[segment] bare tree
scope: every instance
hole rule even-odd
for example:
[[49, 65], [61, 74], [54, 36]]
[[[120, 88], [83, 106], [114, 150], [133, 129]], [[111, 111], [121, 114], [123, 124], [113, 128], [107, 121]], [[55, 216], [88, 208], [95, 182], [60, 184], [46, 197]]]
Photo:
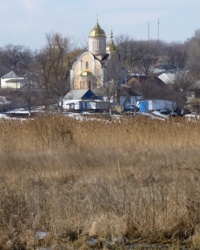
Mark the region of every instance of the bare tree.
[[156, 59], [153, 55], [149, 54], [147, 54], [141, 58], [138, 62], [137, 66], [138, 70], [138, 72], [145, 75], [146, 76], [152, 75], [153, 73], [153, 67], [152, 67], [155, 62], [156, 62], [157, 58]]
[[136, 68], [137, 66], [138, 73], [142, 74], [146, 76], [152, 75], [153, 71], [153, 66], [157, 60], [155, 49], [154, 45], [153, 47], [153, 42], [147, 41], [140, 41], [140, 43], [138, 45], [138, 49], [140, 56], [138, 59], [136, 63]]
[[134, 69], [137, 64], [139, 60], [141, 60], [146, 53], [145, 48], [142, 44], [142, 42], [139, 42], [132, 39], [127, 35], [126, 36], [122, 35], [121, 35], [116, 38], [116, 43], [119, 48], [120, 51], [122, 56], [123, 67], [127, 69], [131, 72], [134, 72]]
[[74, 43], [75, 47], [73, 50], [72, 46], [71, 41], [68, 37], [64, 37], [57, 33], [53, 33], [49, 34], [46, 34], [46, 45], [36, 54], [35, 59], [35, 67], [36, 71], [39, 75], [39, 79], [40, 85], [43, 90], [44, 94], [44, 98], [46, 106], [49, 105], [50, 100], [54, 100], [58, 103], [60, 99], [66, 94], [70, 87], [69, 82], [69, 77], [70, 69], [78, 54], [85, 49], [78, 48], [76, 43]]
[[122, 56], [122, 60], [123, 66], [124, 68], [128, 68], [130, 67], [129, 62], [130, 45], [131, 40], [132, 41], [128, 35], [124, 35], [122, 34], [117, 37], [116, 37], [115, 41], [120, 51]]
[[168, 59], [168, 63], [171, 69], [177, 70], [181, 70], [184, 69], [186, 63], [187, 55], [186, 51], [185, 50], [185, 46], [183, 44], [177, 43], [173, 43], [169, 44], [167, 49]]
[[22, 89], [23, 97], [23, 107], [28, 110], [29, 114], [30, 117], [31, 115], [32, 109], [39, 104], [39, 101], [40, 97], [39, 99], [40, 94], [36, 88], [29, 82], [27, 82], [26, 87], [25, 85], [23, 91]]
[[21, 45], [15, 45], [9, 44], [4, 47], [0, 49], [0, 67], [2, 72], [0, 72], [2, 74], [4, 74], [11, 70], [12, 70], [17, 74], [22, 75], [31, 69], [32, 64], [33, 60], [33, 55], [32, 51], [28, 48]]
[[178, 91], [185, 92], [187, 91], [190, 86], [196, 82], [196, 79], [190, 76], [186, 70], [185, 72], [177, 73], [176, 75], [174, 84], [172, 84], [173, 88]]
[[143, 74], [148, 75], [150, 74], [150, 70], [152, 66], [157, 59], [158, 54], [157, 49], [159, 47], [155, 45], [159, 43], [158, 42], [152, 41], [138, 41], [131, 39], [127, 36], [120, 35], [116, 40], [119, 48], [121, 52], [123, 61], [123, 66], [128, 69], [129, 72], [134, 73], [139, 73]]
[[58, 100], [58, 98], [66, 93], [68, 85], [67, 86], [67, 81], [69, 74], [69, 69], [71, 65], [71, 61], [69, 55], [71, 46], [70, 39], [66, 37], [62, 37], [59, 33], [55, 33], [51, 34], [46, 34], [46, 45], [36, 54], [35, 61], [35, 68], [39, 75], [40, 85], [44, 92], [45, 104], [48, 105], [50, 99]]
[[194, 36], [186, 42], [188, 57], [187, 63], [188, 69], [189, 69], [191, 74], [195, 77], [199, 78], [200, 76], [200, 41], [200, 30], [197, 30]]
[[117, 53], [113, 55], [111, 56], [113, 57], [108, 58], [106, 62], [104, 62], [102, 66], [102, 70], [96, 75], [96, 79], [98, 83], [99, 87], [97, 88], [97, 92], [100, 91], [102, 96], [107, 100], [107, 101], [112, 102], [115, 96], [117, 89], [119, 89], [123, 81], [123, 72], [121, 63], [120, 59], [118, 62], [119, 54]]

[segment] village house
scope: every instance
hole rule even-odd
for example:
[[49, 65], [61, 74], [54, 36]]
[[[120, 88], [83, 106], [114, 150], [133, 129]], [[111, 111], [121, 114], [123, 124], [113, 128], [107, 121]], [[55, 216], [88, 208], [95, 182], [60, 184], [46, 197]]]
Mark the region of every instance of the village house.
[[23, 77], [16, 76], [18, 75], [13, 71], [10, 71], [10, 72], [6, 74], [1, 77], [1, 88], [6, 89], [4, 88], [18, 89], [22, 88], [24, 84], [25, 78]]
[[62, 105], [63, 109], [71, 111], [104, 111], [109, 109], [110, 105], [110, 103], [101, 100], [89, 89], [80, 89], [76, 90], [70, 90], [62, 100]]

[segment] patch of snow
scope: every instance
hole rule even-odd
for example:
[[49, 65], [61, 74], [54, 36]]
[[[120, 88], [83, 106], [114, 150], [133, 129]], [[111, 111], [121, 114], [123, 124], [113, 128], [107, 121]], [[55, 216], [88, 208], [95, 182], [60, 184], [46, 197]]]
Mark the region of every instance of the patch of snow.
[[0, 119], [11, 119], [5, 114], [0, 114]]
[[49, 233], [44, 231], [37, 231], [36, 234], [36, 238], [39, 239], [43, 239], [48, 236]]
[[153, 114], [160, 117], [165, 118], [167, 119], [168, 117], [168, 115], [162, 114], [158, 111], [153, 111], [152, 114]]
[[200, 116], [196, 114], [187, 114], [186, 113], [185, 118], [187, 118], [187, 120], [192, 121], [199, 120], [200, 118]]

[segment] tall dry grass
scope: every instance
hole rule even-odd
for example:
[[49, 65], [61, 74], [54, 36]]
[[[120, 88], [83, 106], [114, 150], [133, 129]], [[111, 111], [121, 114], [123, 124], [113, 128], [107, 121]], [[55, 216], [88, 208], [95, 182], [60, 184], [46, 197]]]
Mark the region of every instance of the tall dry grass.
[[[101, 239], [108, 239], [112, 242], [116, 237], [123, 237], [131, 243], [137, 240], [152, 242], [164, 242], [183, 241], [198, 248], [200, 244], [200, 161], [199, 149], [200, 145], [200, 121], [189, 122], [183, 119], [167, 121], [152, 120], [144, 117], [125, 118], [118, 120], [106, 119], [78, 121], [71, 118], [59, 116], [43, 116], [22, 122], [18, 120], [1, 120], [0, 125], [0, 236], [0, 246], [12, 249], [34, 249], [38, 247], [52, 245], [61, 249], [86, 249], [85, 240], [89, 236], [95, 236]], [[49, 233], [44, 239], [37, 239], [36, 234], [39, 230]]]

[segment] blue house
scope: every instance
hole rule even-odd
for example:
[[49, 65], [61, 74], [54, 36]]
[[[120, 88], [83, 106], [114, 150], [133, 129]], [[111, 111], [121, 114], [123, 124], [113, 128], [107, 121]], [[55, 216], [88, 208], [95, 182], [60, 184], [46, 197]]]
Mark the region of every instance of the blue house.
[[68, 110], [74, 110], [78, 111], [89, 110], [99, 110], [108, 109], [109, 107], [109, 103], [107, 102], [102, 101], [89, 89], [80, 89], [76, 90], [72, 90], [67, 93], [62, 100], [62, 104], [60, 101], [60, 107], [61, 105], [63, 109]]

